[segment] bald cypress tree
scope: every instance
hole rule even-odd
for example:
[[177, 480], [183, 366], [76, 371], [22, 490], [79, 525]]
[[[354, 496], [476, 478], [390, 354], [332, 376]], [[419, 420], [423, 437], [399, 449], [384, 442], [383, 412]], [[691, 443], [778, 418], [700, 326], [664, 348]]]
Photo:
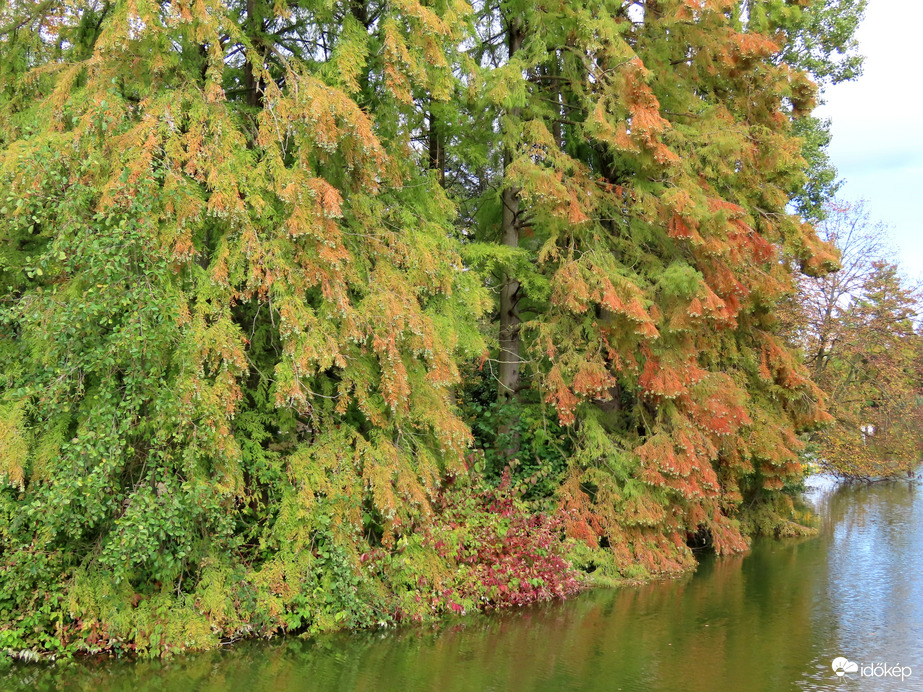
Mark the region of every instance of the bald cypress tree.
[[[654, 0], [642, 3], [560, 3], [539, 8], [510, 2], [499, 5], [509, 26], [525, 26], [520, 46], [486, 64], [487, 99], [498, 114], [496, 148], [513, 147], [496, 187], [516, 191], [516, 214], [529, 239], [504, 261], [538, 290], [521, 295], [520, 397], [547, 436], [549, 408], [557, 414], [566, 469], [545, 450], [513, 448], [530, 474], [553, 469], [558, 478], [557, 496], [573, 537], [609, 551], [610, 567], [621, 571], [677, 571], [692, 563], [687, 541], [705, 540], [720, 553], [742, 550], [753, 521], [741, 508], [759, 506], [764, 530], [794, 531], [782, 487], [800, 478], [798, 431], [826, 422], [820, 394], [795, 356], [780, 339], [773, 309], [793, 289], [796, 273], [820, 274], [836, 268], [836, 255], [788, 205], [796, 197], [806, 213], [831, 182], [825, 167], [808, 168], [802, 153], [822, 150], [822, 137], [807, 142], [798, 136], [814, 104], [817, 80], [850, 78], [858, 68], [850, 39], [863, 4], [853, 2], [839, 18], [832, 3], [766, 5], [746, 2]], [[504, 310], [501, 293], [499, 357], [504, 359]], [[510, 440], [481, 435], [488, 452]], [[497, 211], [495, 227], [507, 227]]]
[[[692, 565], [689, 540], [707, 540], [720, 554], [742, 550], [757, 506], [763, 530], [791, 532], [783, 486], [800, 477], [798, 432], [826, 421], [818, 391], [777, 331], [774, 308], [792, 289], [795, 273], [821, 274], [837, 267], [835, 254], [789, 206], [793, 199], [807, 215], [831, 184], [821, 137], [802, 139], [820, 79], [845, 79], [857, 70], [850, 41], [861, 1], [761, 3], [709, 0], [558, 2], [342, 1], [9, 2], [0, 13], [0, 372], [0, 613], [6, 619], [35, 618], [24, 646], [50, 647], [71, 637], [157, 653], [162, 645], [208, 646], [222, 636], [350, 626], [564, 594], [574, 585], [547, 587], [567, 564], [543, 562], [556, 529], [507, 495], [510, 483], [529, 482], [529, 497], [562, 520], [576, 559], [610, 576], [680, 570]], [[469, 424], [499, 491], [472, 492], [463, 463], [481, 470]], [[467, 423], [455, 409], [464, 370]]]
[[[3, 206], [0, 426], [0, 517], [0, 608], [7, 614], [35, 609], [46, 595], [72, 618], [109, 624], [119, 606], [159, 593], [181, 609], [195, 601], [221, 630], [235, 582], [246, 583], [261, 607], [239, 605], [238, 629], [261, 608], [264, 626], [357, 624], [372, 608], [373, 592], [356, 593], [361, 554], [380, 544], [390, 546], [415, 523], [426, 523], [443, 473], [457, 471], [470, 434], [453, 409], [458, 359], [482, 352], [474, 321], [485, 299], [474, 275], [463, 272], [452, 228], [453, 206], [426, 167], [415, 137], [424, 119], [417, 101], [444, 102], [453, 92], [450, 59], [466, 9], [460, 3], [267, 3], [262, 0], [152, 3], [12, 3], [4, 17], [0, 198]], [[214, 636], [207, 627], [188, 636], [193, 645]]]

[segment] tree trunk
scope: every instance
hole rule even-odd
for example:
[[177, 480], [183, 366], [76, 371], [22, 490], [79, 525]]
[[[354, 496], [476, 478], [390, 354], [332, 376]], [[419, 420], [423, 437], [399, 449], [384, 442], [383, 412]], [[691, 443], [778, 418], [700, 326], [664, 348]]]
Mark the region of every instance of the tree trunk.
[[[520, 327], [519, 302], [522, 296], [520, 283], [513, 275], [505, 274], [500, 292], [499, 367], [498, 378], [499, 382], [498, 401], [501, 405], [516, 400], [519, 389], [521, 363], [520, 348]], [[519, 213], [520, 209], [518, 189], [505, 180], [502, 192], [501, 243], [506, 247], [517, 248], [519, 244]], [[512, 461], [519, 453], [518, 415], [514, 414], [502, 421], [498, 431], [499, 435], [507, 438], [506, 457]], [[521, 47], [524, 34], [520, 18], [509, 20], [509, 55], [511, 59]], [[504, 175], [513, 159], [513, 145], [507, 145], [504, 154]], [[510, 110], [511, 121], [518, 122], [522, 111], [517, 107]]]
[[253, 66], [254, 59], [260, 58], [258, 44], [261, 39], [262, 25], [262, 19], [257, 16], [256, 9], [256, 0], [246, 0], [246, 9], [247, 17], [245, 26], [251, 42], [257, 51], [257, 55], [247, 54], [244, 69], [244, 85], [247, 103], [256, 108], [262, 108], [263, 92], [266, 86], [261, 79], [257, 79]]
[[[500, 293], [499, 368], [499, 386], [498, 399], [500, 403], [508, 402], [515, 397], [519, 386], [521, 361], [520, 354], [520, 331], [519, 302], [521, 298], [520, 284], [515, 277], [507, 274], [504, 278]], [[515, 186], [505, 183], [502, 193], [501, 243], [508, 247], [517, 248], [519, 243], [519, 192]], [[524, 32], [518, 18], [509, 21], [509, 53], [510, 59], [521, 48]], [[508, 146], [504, 154], [504, 167], [506, 171], [512, 160], [512, 150]], [[521, 114], [519, 107], [511, 109], [512, 120], [518, 120]]]
[[444, 141], [439, 130], [436, 116], [431, 110], [428, 115], [428, 160], [429, 168], [436, 171], [439, 184], [444, 187], [445, 183], [445, 166]]

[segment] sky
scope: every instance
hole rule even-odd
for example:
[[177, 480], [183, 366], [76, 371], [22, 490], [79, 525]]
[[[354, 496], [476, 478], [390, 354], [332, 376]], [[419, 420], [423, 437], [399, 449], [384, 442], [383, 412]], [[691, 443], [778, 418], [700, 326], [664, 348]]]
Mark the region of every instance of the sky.
[[871, 220], [886, 223], [900, 265], [908, 276], [923, 279], [923, 121], [923, 0], [869, 0], [865, 19], [857, 34], [861, 53], [866, 57], [863, 75], [857, 80], [828, 88], [823, 97], [826, 102], [815, 115], [831, 118], [832, 124], [831, 159], [845, 183], [838, 195], [847, 200], [867, 199]]

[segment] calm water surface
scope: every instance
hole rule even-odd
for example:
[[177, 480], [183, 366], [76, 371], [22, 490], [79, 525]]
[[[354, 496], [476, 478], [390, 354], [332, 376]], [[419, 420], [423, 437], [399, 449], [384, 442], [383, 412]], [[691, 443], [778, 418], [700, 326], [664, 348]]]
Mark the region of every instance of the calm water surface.
[[[923, 690], [923, 492], [920, 485], [903, 482], [838, 488], [822, 483], [807, 496], [818, 514], [820, 537], [786, 542], [758, 541], [747, 556], [721, 559], [705, 558], [695, 575], [640, 587], [591, 592], [564, 602], [499, 615], [464, 618], [436, 628], [339, 635], [312, 640], [291, 639], [240, 643], [221, 651], [176, 658], [166, 663], [107, 661], [52, 668], [27, 665], [0, 682], [0, 689], [125, 690], [284, 692], [300, 690], [690, 690]], [[838, 679], [829, 666], [840, 655], [863, 666], [909, 666], [912, 674], [905, 679], [863, 676], [861, 670]]]

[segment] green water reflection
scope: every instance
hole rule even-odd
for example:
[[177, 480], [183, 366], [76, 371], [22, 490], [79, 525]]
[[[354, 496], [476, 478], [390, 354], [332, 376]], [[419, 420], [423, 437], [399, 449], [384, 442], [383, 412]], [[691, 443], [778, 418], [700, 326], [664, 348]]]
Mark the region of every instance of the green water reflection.
[[[80, 690], [180, 690], [266, 692], [305, 690], [756, 690], [923, 690], [923, 517], [920, 486], [904, 482], [832, 489], [812, 494], [821, 524], [820, 537], [788, 542], [759, 541], [747, 556], [718, 560], [706, 557], [695, 575], [641, 587], [588, 593], [565, 602], [499, 615], [461, 619], [438, 628], [337, 635], [309, 641], [297, 639], [239, 643], [225, 650], [175, 659], [165, 663], [102, 661], [55, 669], [33, 666], [19, 668], [5, 681], [16, 688]], [[829, 664], [840, 655], [862, 664], [910, 665], [913, 674], [904, 681], [851, 675], [837, 679]]]

